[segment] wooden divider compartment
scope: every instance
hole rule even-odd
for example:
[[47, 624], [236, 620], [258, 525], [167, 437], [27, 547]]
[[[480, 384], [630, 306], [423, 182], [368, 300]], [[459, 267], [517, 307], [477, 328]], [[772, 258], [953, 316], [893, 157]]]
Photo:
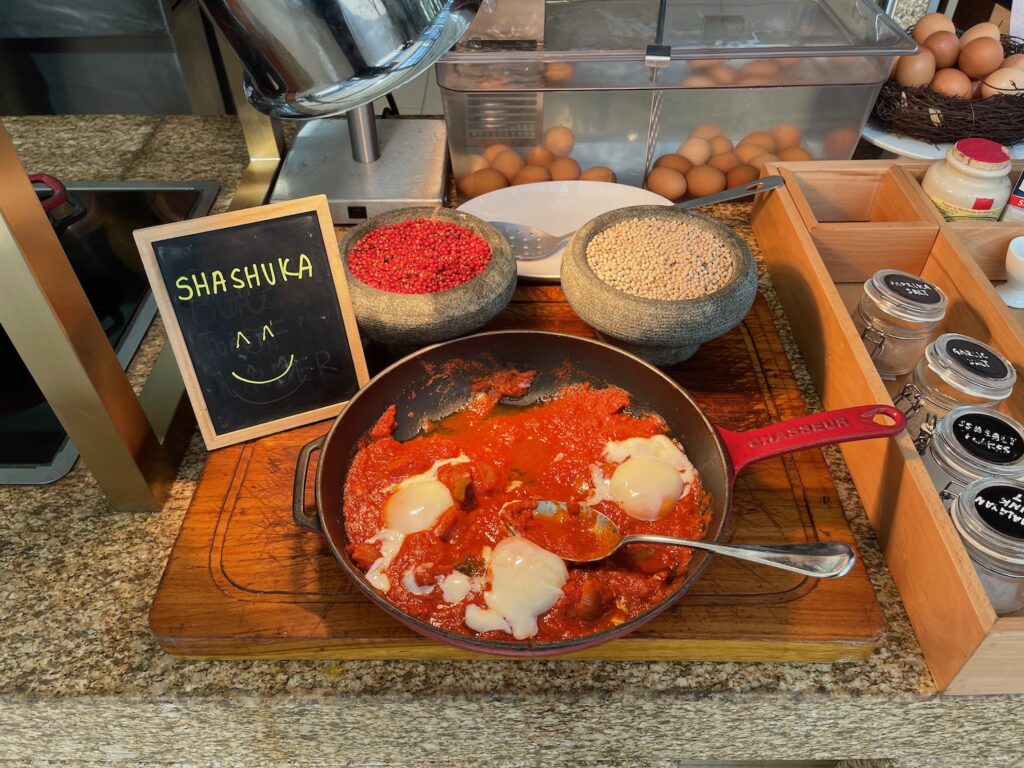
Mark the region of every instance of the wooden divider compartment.
[[[944, 227], [948, 236], [958, 238], [956, 245], [958, 251], [973, 258], [990, 281], [1001, 282], [1006, 280], [1005, 257], [1010, 241], [1016, 237], [1024, 236], [1024, 221], [1012, 222], [968, 221], [945, 222], [940, 212], [932, 205], [919, 185], [930, 163], [918, 161], [897, 163], [894, 167], [895, 171], [917, 182], [921, 198], [928, 204], [927, 208], [935, 221]], [[1010, 178], [1013, 183], [1024, 169], [1024, 162], [1013, 163]]]
[[938, 233], [939, 225], [929, 208], [934, 208], [926, 198], [923, 203], [914, 180], [893, 168], [892, 163], [863, 163], [849, 173], [839, 176], [828, 169], [829, 163], [806, 163], [792, 166], [780, 165], [779, 169], [791, 191], [794, 204], [820, 255], [840, 279], [859, 271], [863, 265], [876, 266], [873, 271], [901, 257], [923, 265]]
[[[877, 269], [891, 267], [914, 273], [940, 286], [949, 296], [949, 310], [940, 332], [955, 330], [991, 343], [1024, 372], [1024, 341], [1015, 322], [974, 258], [962, 250], [961, 239], [947, 223], [936, 221], [937, 235], [922, 259], [919, 240], [908, 233], [894, 233], [887, 261], [864, 253], [862, 241], [851, 235], [848, 248], [824, 256], [808, 228], [802, 206], [826, 210], [829, 196], [839, 208], [845, 191], [873, 175], [879, 190], [894, 177], [901, 190], [916, 190], [919, 203], [930, 203], [910, 171], [890, 162], [782, 163], [768, 166], [766, 173], [782, 173], [788, 185], [758, 199], [751, 223], [809, 371], [826, 408], [839, 408], [870, 402], [886, 402], [891, 394], [878, 375], [851, 320], [850, 311], [858, 299], [863, 282]], [[842, 450], [939, 689], [955, 694], [1024, 693], [1024, 612], [997, 618], [956, 531], [909, 437], [905, 434], [881, 448], [877, 441], [845, 444]], [[1024, 418], [1024, 388], [1021, 384], [1002, 409], [1019, 419]]]

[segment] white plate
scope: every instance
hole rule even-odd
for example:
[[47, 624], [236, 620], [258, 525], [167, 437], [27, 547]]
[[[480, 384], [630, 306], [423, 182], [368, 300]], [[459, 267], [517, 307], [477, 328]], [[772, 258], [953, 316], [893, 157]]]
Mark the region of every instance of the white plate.
[[[459, 206], [458, 210], [491, 221], [502, 221], [538, 227], [554, 235], [561, 235], [577, 229], [598, 215], [618, 208], [637, 205], [672, 205], [671, 201], [652, 192], [627, 185], [589, 181], [553, 181], [513, 186], [482, 195]], [[535, 280], [560, 281], [561, 248], [552, 255], [535, 261], [517, 262], [518, 276]]]
[[[944, 158], [952, 143], [945, 143], [937, 145], [888, 132], [872, 120], [866, 124], [862, 134], [865, 139], [876, 146], [901, 157], [920, 159], [939, 159]], [[1015, 160], [1024, 159], [1024, 143], [1009, 146], [1011, 158]]]

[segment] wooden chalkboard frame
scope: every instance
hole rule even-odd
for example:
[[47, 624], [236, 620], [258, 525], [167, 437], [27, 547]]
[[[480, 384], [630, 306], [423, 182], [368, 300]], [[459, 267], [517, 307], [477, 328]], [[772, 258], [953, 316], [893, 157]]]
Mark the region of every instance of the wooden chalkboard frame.
[[162, 241], [305, 213], [313, 213], [317, 215], [358, 385], [364, 387], [369, 377], [326, 196], [321, 195], [240, 210], [138, 230], [134, 234], [138, 248], [188, 394], [206, 447], [211, 450], [250, 440], [336, 416], [348, 401], [342, 401], [229, 432], [218, 432], [211, 418], [204, 395], [157, 258], [154, 246]]

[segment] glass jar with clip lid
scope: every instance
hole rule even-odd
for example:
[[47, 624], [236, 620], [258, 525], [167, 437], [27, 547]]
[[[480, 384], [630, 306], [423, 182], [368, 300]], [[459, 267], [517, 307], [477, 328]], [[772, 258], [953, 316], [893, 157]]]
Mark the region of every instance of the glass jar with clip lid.
[[951, 511], [952, 520], [997, 615], [1010, 613], [1024, 608], [1024, 482], [999, 479], [987, 479], [973, 482], [959, 496]]
[[878, 270], [864, 285], [864, 291], [853, 318], [854, 322], [880, 376], [891, 379], [910, 372], [920, 359], [936, 327], [945, 315], [947, 299], [944, 293], [934, 285], [914, 275], [896, 269]]
[[963, 405], [937, 421], [934, 430], [923, 428], [917, 443], [923, 462], [940, 496], [947, 504], [954, 499], [972, 482], [983, 479], [1024, 479], [1024, 426], [1012, 418], [995, 410]]
[[1011, 394], [1017, 375], [1012, 363], [991, 347], [963, 334], [947, 333], [938, 337], [927, 346], [924, 355], [915, 368], [912, 379], [895, 399], [894, 404], [905, 409], [908, 435], [917, 440], [924, 424], [929, 432], [934, 431], [936, 422], [957, 407], [968, 405], [994, 408]]

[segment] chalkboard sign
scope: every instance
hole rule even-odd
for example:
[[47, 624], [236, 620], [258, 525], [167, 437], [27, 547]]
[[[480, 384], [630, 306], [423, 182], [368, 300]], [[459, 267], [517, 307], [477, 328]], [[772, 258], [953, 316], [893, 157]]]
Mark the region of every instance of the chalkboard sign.
[[336, 415], [368, 377], [326, 198], [318, 196], [139, 230], [134, 235], [208, 449], [217, 448]]

